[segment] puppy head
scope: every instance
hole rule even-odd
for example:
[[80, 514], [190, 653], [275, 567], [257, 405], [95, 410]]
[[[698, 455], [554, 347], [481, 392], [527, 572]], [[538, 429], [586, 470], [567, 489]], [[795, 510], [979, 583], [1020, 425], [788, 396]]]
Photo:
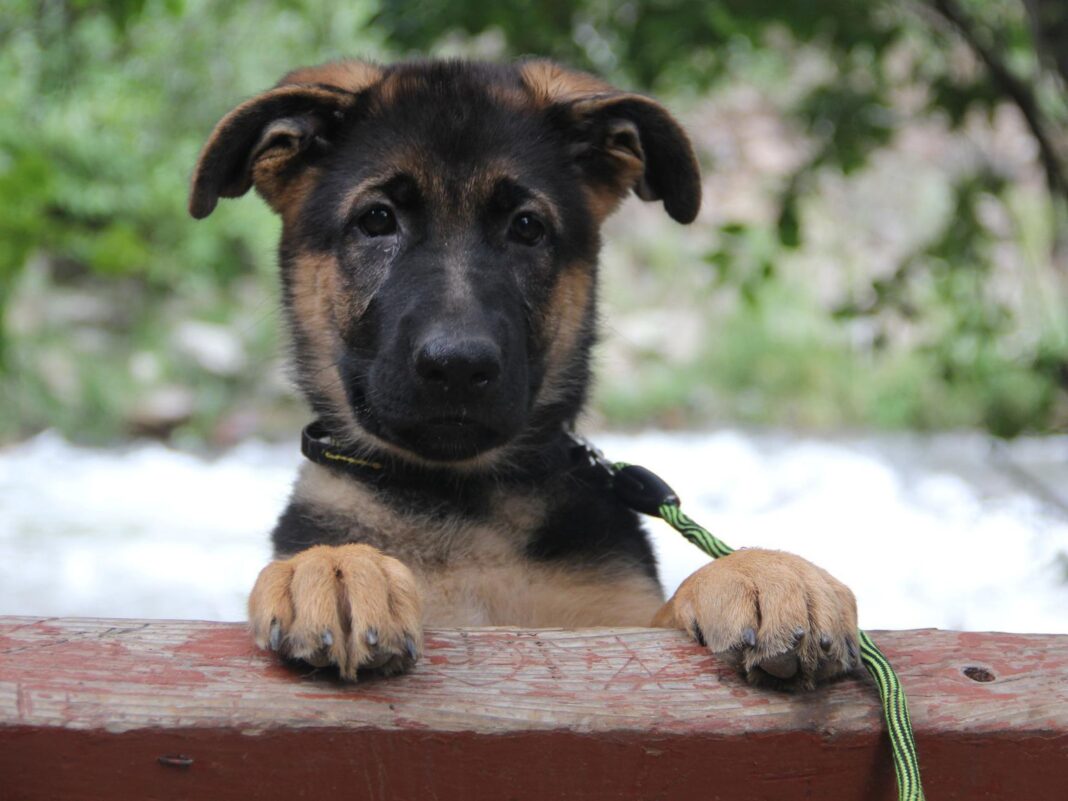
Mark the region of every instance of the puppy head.
[[290, 73], [273, 89], [238, 106], [219, 123], [203, 150], [193, 178], [190, 211], [197, 219], [209, 215], [220, 197], [238, 197], [254, 187], [283, 219], [282, 274], [300, 385], [314, 408], [340, 439], [416, 461], [485, 465], [518, 444], [536, 441], [576, 415], [584, 399], [595, 320], [595, 278], [600, 224], [632, 189], [645, 200], [661, 200], [670, 217], [684, 223], [694, 220], [700, 205], [699, 175], [692, 148], [682, 129], [658, 103], [644, 96], [617, 91], [595, 78], [539, 60], [504, 66], [467, 62], [416, 62], [384, 67], [346, 61]]

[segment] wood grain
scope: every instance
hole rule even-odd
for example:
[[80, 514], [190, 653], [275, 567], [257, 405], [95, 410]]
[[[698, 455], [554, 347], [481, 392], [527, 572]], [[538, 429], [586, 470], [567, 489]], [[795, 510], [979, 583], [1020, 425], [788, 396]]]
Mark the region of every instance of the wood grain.
[[[329, 671], [282, 663], [253, 647], [243, 625], [172, 621], [0, 618], [0, 799], [286, 799], [332, 795], [363, 799], [715, 799], [895, 799], [893, 773], [877, 696], [866, 676], [846, 679], [810, 694], [794, 696], [753, 689], [680, 633], [650, 629], [544, 630], [481, 629], [428, 631], [426, 655], [410, 675], [343, 684]], [[1068, 799], [1068, 637], [923, 631], [873, 633], [908, 690], [928, 799]]]

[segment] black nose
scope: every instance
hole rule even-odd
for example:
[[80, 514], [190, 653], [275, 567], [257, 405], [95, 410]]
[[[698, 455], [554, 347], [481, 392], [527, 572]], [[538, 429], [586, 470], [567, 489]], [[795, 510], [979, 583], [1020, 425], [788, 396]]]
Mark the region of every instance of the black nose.
[[479, 394], [495, 383], [501, 372], [501, 356], [499, 347], [490, 339], [478, 337], [455, 337], [439, 334], [429, 338], [418, 348], [415, 359], [415, 370], [424, 385], [435, 390], [446, 392], [457, 399]]

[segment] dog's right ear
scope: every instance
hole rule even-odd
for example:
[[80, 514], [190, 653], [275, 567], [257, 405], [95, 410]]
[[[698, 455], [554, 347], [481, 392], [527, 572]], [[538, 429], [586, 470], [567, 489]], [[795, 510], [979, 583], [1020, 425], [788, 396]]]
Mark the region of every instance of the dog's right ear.
[[285, 76], [278, 86], [236, 107], [218, 123], [202, 150], [193, 175], [189, 204], [190, 215], [198, 219], [208, 216], [214, 209], [220, 197], [241, 197], [253, 186], [276, 211], [281, 211], [286, 188], [316, 148], [322, 148], [355, 103], [359, 92], [376, 82], [382, 74], [378, 66], [349, 61], [298, 70]]

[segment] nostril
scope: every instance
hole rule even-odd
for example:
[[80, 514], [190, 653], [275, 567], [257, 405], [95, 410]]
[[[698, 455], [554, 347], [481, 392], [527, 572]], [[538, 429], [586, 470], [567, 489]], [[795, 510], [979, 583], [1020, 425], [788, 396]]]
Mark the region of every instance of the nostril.
[[450, 392], [480, 392], [486, 390], [499, 376], [501, 368], [499, 348], [490, 340], [479, 338], [457, 340], [441, 336], [431, 338], [420, 347], [415, 359], [415, 372], [426, 385]]
[[441, 348], [432, 347], [432, 342], [430, 346], [422, 348], [416, 356], [415, 365], [416, 372], [424, 381], [434, 384], [446, 384], [449, 380], [449, 361], [448, 354], [444, 353]]
[[500, 371], [500, 365], [496, 357], [492, 354], [486, 354], [477, 362], [473, 364], [469, 381], [472, 386], [479, 389], [484, 388], [499, 377]]

